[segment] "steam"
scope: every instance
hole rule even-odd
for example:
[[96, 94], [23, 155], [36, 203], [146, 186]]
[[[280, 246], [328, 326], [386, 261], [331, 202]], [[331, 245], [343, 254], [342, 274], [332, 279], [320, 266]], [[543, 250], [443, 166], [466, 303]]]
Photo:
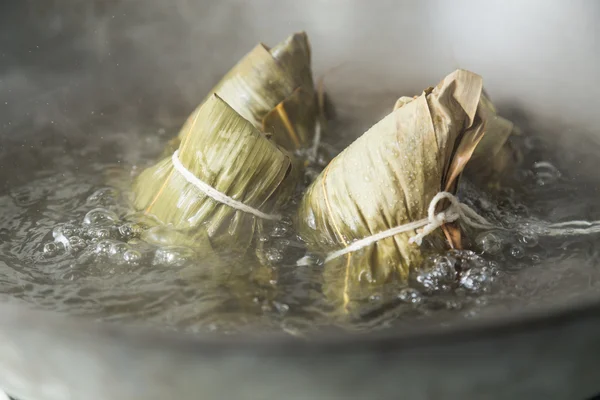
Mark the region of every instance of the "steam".
[[49, 0], [43, 2], [28, 0], [0, 4], [0, 126], [4, 133], [17, 131], [24, 125], [56, 124], [66, 132], [76, 130], [91, 117], [110, 114], [114, 125], [131, 126], [153, 120], [176, 124], [181, 123], [223, 73], [260, 40], [271, 46], [294, 31], [307, 30], [313, 46], [313, 62], [317, 76], [335, 67], [340, 69], [326, 75], [327, 88], [346, 116], [362, 112], [365, 126], [376, 121], [388, 100], [402, 94], [414, 94], [457, 67], [470, 68], [484, 76], [488, 90], [497, 104], [520, 104], [531, 116], [557, 118], [587, 128], [600, 127], [600, 115], [597, 111], [600, 82], [600, 45], [596, 20], [600, 5], [582, 0], [569, 2], [533, 0], [524, 5], [519, 1], [491, 1], [484, 4], [475, 0], [462, 0], [451, 5], [443, 1], [423, 2], [312, 0], [307, 2], [156, 0], [91, 1]]

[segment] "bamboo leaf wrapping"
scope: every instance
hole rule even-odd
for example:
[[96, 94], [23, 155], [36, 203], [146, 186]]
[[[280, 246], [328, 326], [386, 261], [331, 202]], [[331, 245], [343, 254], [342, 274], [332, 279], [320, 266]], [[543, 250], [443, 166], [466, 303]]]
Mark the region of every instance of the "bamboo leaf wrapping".
[[[215, 93], [258, 129], [271, 135], [276, 143], [289, 150], [294, 150], [308, 145], [313, 138], [318, 109], [311, 68], [311, 54], [310, 45], [306, 34], [302, 32], [291, 36], [283, 42], [270, 49], [263, 44], [259, 44], [235, 65], [209, 93]], [[181, 133], [179, 139], [183, 138]]]
[[[354, 241], [425, 217], [431, 199], [442, 190], [455, 191], [458, 178], [474, 151], [484, 132], [487, 115], [482, 108], [482, 77], [468, 71], [458, 70], [445, 78], [434, 88], [428, 89], [415, 99], [404, 98], [396, 104], [394, 111], [380, 121], [336, 157], [309, 187], [302, 201], [297, 217], [299, 232], [314, 251], [329, 252], [345, 247]], [[416, 232], [412, 231], [384, 239], [363, 249], [328, 262], [325, 266], [326, 292], [340, 300], [347, 306], [352, 299], [360, 299], [372, 292], [373, 287], [394, 280], [405, 281], [411, 269], [422, 261], [422, 248], [407, 242]], [[436, 231], [429, 238], [430, 245], [441, 248], [448, 246], [441, 231]], [[445, 237], [456, 240], [455, 230]]]
[[[219, 97], [213, 94], [188, 119], [181, 131], [182, 140], [179, 146], [179, 157], [183, 165], [197, 177], [222, 193], [249, 206], [268, 212], [274, 211], [276, 202], [285, 202], [294, 186], [290, 156], [267, 138]], [[235, 209], [212, 199], [186, 180], [173, 166], [170, 155], [144, 171], [134, 183], [135, 208], [155, 217], [176, 229], [204, 227], [215, 249], [220, 247], [247, 249], [252, 241], [256, 225], [263, 222], [252, 215]], [[277, 190], [279, 195], [276, 200], [274, 195]]]
[[512, 144], [509, 140], [511, 136], [519, 134], [517, 130], [512, 122], [504, 118], [497, 115], [497, 111], [490, 99], [483, 94], [481, 104], [482, 112], [488, 122], [486, 129], [486, 133], [478, 145], [475, 151], [466, 172], [476, 179], [485, 179], [486, 181], [494, 183], [501, 175], [518, 165], [521, 159], [521, 154]]

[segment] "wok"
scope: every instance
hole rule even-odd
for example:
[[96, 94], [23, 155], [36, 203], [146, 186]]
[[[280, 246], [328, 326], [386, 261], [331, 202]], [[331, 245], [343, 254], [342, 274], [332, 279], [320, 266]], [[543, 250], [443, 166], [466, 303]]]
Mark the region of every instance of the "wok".
[[[495, 102], [507, 113], [515, 109], [565, 151], [599, 142], [600, 112], [600, 4], [592, 1], [431, 1], [427, 2], [361, 1], [151, 1], [20, 0], [0, 3], [0, 122], [3, 153], [2, 176], [6, 186], [27, 176], [27, 171], [39, 167], [34, 160], [6, 156], [14, 146], [39, 144], [39, 127], [52, 123], [67, 136], [93, 134], [80, 127], [108, 120], [117, 125], [157, 119], [183, 120], [222, 73], [258, 41], [274, 44], [293, 31], [306, 30], [311, 38], [316, 75], [324, 74], [341, 119], [355, 119], [350, 137], [355, 136], [382, 115], [383, 106], [400, 93], [417, 92], [459, 66], [481, 73]], [[448, 328], [416, 322], [412, 327], [360, 335], [328, 334], [307, 340], [275, 335], [221, 338], [185, 335], [90, 321], [37, 310], [4, 296], [0, 311], [0, 387], [22, 400], [111, 399], [367, 399], [473, 399], [583, 399], [600, 391], [600, 296], [543, 304], [524, 304], [522, 309], [501, 312]], [[574, 165], [582, 180], [592, 185], [598, 180], [594, 154]]]

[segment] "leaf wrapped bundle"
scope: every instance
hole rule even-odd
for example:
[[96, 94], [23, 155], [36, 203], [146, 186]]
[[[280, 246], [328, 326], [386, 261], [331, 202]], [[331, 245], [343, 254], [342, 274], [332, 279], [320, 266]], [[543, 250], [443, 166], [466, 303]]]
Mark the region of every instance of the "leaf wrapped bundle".
[[[218, 191], [239, 202], [263, 212], [271, 212], [289, 199], [295, 187], [295, 176], [290, 174], [292, 166], [291, 156], [271, 141], [253, 125], [241, 116], [217, 95], [213, 94], [188, 118], [181, 131], [182, 140], [179, 146], [178, 155], [181, 164], [196, 177]], [[189, 182], [173, 165], [170, 155], [144, 171], [134, 183], [134, 207], [146, 214], [155, 216], [159, 221], [176, 229], [193, 231], [199, 227], [206, 232], [214, 248], [218, 251], [222, 249], [245, 251], [251, 244], [255, 232], [263, 221], [251, 214], [234, 208], [214, 199]]]
[[[331, 252], [348, 246], [352, 242], [425, 217], [432, 198], [440, 191], [456, 192], [458, 178], [482, 137], [489, 116], [482, 101], [482, 77], [468, 71], [458, 70], [445, 78], [434, 88], [427, 89], [417, 98], [400, 98], [392, 112], [365, 133], [335, 158], [310, 186], [303, 199], [297, 217], [300, 234], [314, 251]], [[349, 301], [363, 299], [371, 293], [374, 287], [390, 281], [406, 281], [410, 270], [421, 263], [424, 249], [408, 241], [417, 231], [409, 231], [381, 240], [362, 249], [331, 260], [325, 264], [325, 291], [348, 306]], [[443, 234], [451, 246], [460, 247], [461, 233], [457, 225], [449, 224], [443, 226], [444, 233], [435, 230], [427, 239], [428, 245], [440, 249], [448, 246]], [[437, 211], [441, 211], [447, 205], [442, 203]]]
[[[235, 65], [210, 92], [207, 98], [215, 93], [244, 118], [249, 121], [260, 131], [267, 134], [279, 145], [288, 150], [295, 150], [309, 145], [313, 138], [317, 121], [320, 116], [319, 100], [314, 86], [311, 67], [311, 48], [306, 33], [302, 32], [294, 34], [278, 45], [270, 49], [262, 43], [258, 45]], [[171, 144], [167, 151], [174, 150], [183, 138], [183, 132]]]

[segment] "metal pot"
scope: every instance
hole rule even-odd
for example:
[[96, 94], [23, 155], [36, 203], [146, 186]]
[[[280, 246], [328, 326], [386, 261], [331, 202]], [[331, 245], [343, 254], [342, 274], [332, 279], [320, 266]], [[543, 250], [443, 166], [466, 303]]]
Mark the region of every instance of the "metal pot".
[[[416, 92], [458, 67], [474, 70], [484, 76], [486, 87], [503, 110], [518, 106], [530, 122], [547, 130], [556, 144], [567, 150], [598, 141], [600, 94], [600, 3], [588, 1], [443, 1], [417, 2], [341, 0], [292, 2], [247, 1], [83, 1], [54, 0], [45, 2], [5, 1], [0, 6], [0, 119], [3, 148], [10, 150], [16, 138], [36, 141], [32, 128], [53, 121], [59, 127], [73, 127], [99, 109], [112, 118], [134, 121], [152, 118], [183, 118], [223, 72], [258, 41], [274, 43], [293, 31], [306, 30], [312, 40], [316, 74], [328, 72], [327, 85], [344, 118], [360, 115], [351, 138], [376, 120], [383, 107], [400, 92]], [[357, 336], [326, 336], [308, 341], [280, 336], [208, 338], [96, 323], [28, 309], [24, 304], [0, 305], [0, 387], [23, 400], [110, 399], [355, 399], [520, 398], [567, 399], [584, 398], [600, 391], [600, 299], [592, 298], [568, 304], [541, 304], [445, 329], [417, 324], [410, 329]], [[577, 165], [583, 180], [598, 182], [593, 156]], [[4, 158], [2, 175], [8, 183], [14, 176], [20, 160]], [[577, 135], [565, 127], [577, 127]]]

